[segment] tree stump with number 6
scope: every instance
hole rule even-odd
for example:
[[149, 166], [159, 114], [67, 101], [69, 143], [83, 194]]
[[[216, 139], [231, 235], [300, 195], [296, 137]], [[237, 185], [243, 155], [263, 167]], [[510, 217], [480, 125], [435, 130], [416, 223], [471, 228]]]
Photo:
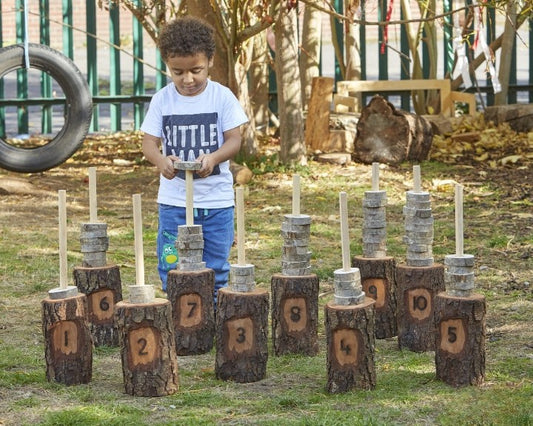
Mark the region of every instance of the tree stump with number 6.
[[331, 302], [325, 305], [325, 318], [327, 349], [327, 391], [331, 393], [339, 393], [348, 391], [355, 388], [369, 390], [375, 388], [376, 380], [374, 357], [374, 347], [375, 343], [374, 326], [375, 313], [374, 309], [375, 301], [367, 296], [362, 303], [354, 305], [338, 305]]
[[59, 299], [46, 298], [42, 302], [42, 324], [45, 342], [46, 376], [49, 381], [53, 381], [67, 385], [85, 384], [90, 382], [92, 377], [92, 353], [93, 343], [87, 320], [87, 297], [83, 293], [71, 297]]
[[435, 297], [435, 321], [437, 325], [435, 357], [437, 378], [455, 387], [467, 385], [478, 385], [483, 383], [485, 374], [485, 327], [486, 305], [484, 296], [476, 294], [466, 297], [451, 296], [442, 291]]
[[317, 355], [319, 349], [317, 333], [318, 313], [318, 298], [319, 282], [318, 277], [314, 274], [303, 276], [287, 276], [279, 274], [274, 274], [271, 279], [272, 301], [272, 334], [274, 353], [278, 355], [289, 354], [301, 354], [311, 356]]
[[116, 303], [122, 300], [122, 287], [121, 283], [120, 270], [117, 265], [108, 265], [101, 267], [74, 267], [73, 272], [74, 282], [80, 292], [87, 295], [88, 303], [88, 317], [89, 325], [95, 346], [107, 345], [108, 346], [118, 346], [119, 341], [117, 328], [114, 316], [114, 310]]
[[169, 271], [167, 282], [167, 296], [172, 305], [173, 319], [175, 331], [176, 350], [178, 355], [191, 355], [207, 353], [212, 349], [215, 330], [214, 313], [214, 289], [215, 275], [212, 269], [205, 268], [200, 270], [185, 271], [176, 269]]
[[267, 345], [268, 331], [269, 295], [267, 291], [257, 289], [247, 292], [232, 291], [227, 288], [221, 288], [218, 293], [216, 324], [216, 351], [215, 374], [218, 379], [235, 381], [241, 383], [248, 383], [258, 381], [265, 377], [268, 357], [268, 349]]
[[170, 301], [156, 297], [151, 303], [135, 303], [119, 302], [116, 306], [116, 317], [120, 338], [122, 366], [125, 391], [128, 395], [139, 396], [163, 396], [175, 393], [178, 389], [178, 368]]

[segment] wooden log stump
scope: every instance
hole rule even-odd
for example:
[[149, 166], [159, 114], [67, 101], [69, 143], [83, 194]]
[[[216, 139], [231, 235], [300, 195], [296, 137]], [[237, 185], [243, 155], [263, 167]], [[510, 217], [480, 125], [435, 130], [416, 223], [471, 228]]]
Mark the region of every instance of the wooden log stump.
[[357, 160], [369, 164], [376, 162], [390, 164], [398, 164], [404, 161], [419, 161], [427, 160], [432, 142], [432, 129], [430, 124], [425, 118], [409, 112], [397, 109], [383, 97], [376, 95], [362, 111], [357, 124], [357, 135], [355, 141], [355, 156]]
[[271, 280], [272, 308], [272, 330], [273, 346], [275, 355], [298, 354], [313, 356], [317, 354], [319, 349], [317, 332], [318, 320], [318, 300], [319, 282], [318, 277], [314, 274], [302, 276], [290, 276], [279, 274], [274, 274]]
[[355, 388], [368, 390], [376, 388], [376, 377], [374, 359], [374, 347], [375, 343], [374, 330], [374, 322], [375, 314], [374, 309], [375, 301], [367, 296], [362, 303], [354, 305], [337, 305], [331, 302], [325, 305], [325, 318], [327, 349], [327, 392], [332, 393], [339, 393], [348, 391]]
[[268, 336], [268, 326], [269, 296], [267, 291], [258, 289], [248, 292], [240, 292], [222, 288], [218, 293], [216, 324], [216, 353], [215, 374], [218, 379], [235, 381], [241, 383], [248, 383], [258, 381], [265, 377], [268, 354], [267, 342]]
[[365, 294], [375, 300], [375, 322], [374, 329], [376, 338], [381, 339], [393, 337], [397, 335], [397, 289], [395, 277], [395, 259], [389, 256], [380, 258], [368, 258], [360, 256], [354, 256], [352, 259], [352, 266], [360, 270], [363, 290]]
[[74, 283], [79, 291], [87, 295], [88, 305], [88, 317], [89, 325], [95, 346], [107, 345], [108, 346], [118, 346], [119, 342], [117, 326], [115, 322], [114, 312], [115, 304], [122, 300], [122, 287], [121, 283], [120, 270], [117, 265], [107, 265], [102, 267], [75, 267], [73, 270]]
[[90, 382], [92, 377], [92, 353], [93, 343], [87, 319], [87, 297], [82, 293], [71, 297], [58, 299], [47, 298], [42, 301], [42, 325], [45, 343], [46, 376], [47, 380], [67, 385], [85, 384]]
[[179, 387], [177, 358], [175, 344], [171, 305], [169, 301], [161, 298], [155, 298], [149, 303], [129, 303], [122, 301], [117, 303], [115, 312], [120, 338], [122, 367], [125, 390], [127, 394], [135, 396], [163, 396], [175, 393]]
[[435, 353], [436, 372], [437, 378], [454, 387], [469, 385], [479, 385], [483, 383], [485, 374], [485, 327], [486, 305], [484, 296], [476, 294], [466, 297], [451, 296], [442, 291], [435, 297], [435, 321], [437, 328], [435, 343], [436, 348]]
[[178, 355], [191, 355], [207, 353], [213, 348], [213, 341], [215, 332], [214, 305], [213, 300], [215, 276], [213, 269], [204, 268], [199, 270], [190, 271], [176, 270], [169, 271], [167, 279], [167, 296], [172, 305], [173, 319], [175, 334], [176, 351]]
[[327, 152], [329, 140], [329, 119], [334, 86], [334, 79], [330, 77], [314, 77], [312, 83], [311, 96], [309, 102], [307, 118], [305, 124], [305, 137], [306, 145], [313, 151], [320, 151]]
[[434, 300], [436, 295], [445, 289], [444, 276], [444, 266], [440, 264], [433, 264], [432, 266], [420, 267], [414, 267], [400, 264], [396, 268], [396, 281], [398, 293], [398, 313], [397, 320], [399, 349], [405, 348], [415, 352], [422, 352], [435, 350], [435, 339], [436, 327], [434, 319]]

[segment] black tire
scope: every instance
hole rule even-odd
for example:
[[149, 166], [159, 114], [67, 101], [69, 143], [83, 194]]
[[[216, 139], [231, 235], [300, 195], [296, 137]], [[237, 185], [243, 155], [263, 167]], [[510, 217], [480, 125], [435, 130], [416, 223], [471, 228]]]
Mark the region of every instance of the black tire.
[[[62, 129], [46, 145], [30, 148], [22, 148], [13, 146], [0, 137], [0, 167], [17, 172], [38, 172], [47, 170], [61, 164], [74, 154], [83, 142], [87, 134], [92, 114], [92, 100], [87, 81], [73, 62], [61, 53], [44, 45], [36, 44], [29, 44], [29, 57], [30, 67], [46, 72], [61, 86], [66, 99], [64, 122]], [[21, 43], [0, 49], [0, 78], [8, 73], [25, 67], [24, 58], [24, 47]]]

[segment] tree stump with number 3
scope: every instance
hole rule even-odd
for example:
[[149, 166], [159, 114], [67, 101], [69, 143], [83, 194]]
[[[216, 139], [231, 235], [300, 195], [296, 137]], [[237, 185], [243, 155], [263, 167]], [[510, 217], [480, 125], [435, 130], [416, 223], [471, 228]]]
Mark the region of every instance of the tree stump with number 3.
[[258, 381], [265, 377], [268, 357], [268, 349], [267, 344], [268, 332], [269, 292], [259, 289], [248, 292], [239, 292], [230, 290], [226, 288], [221, 288], [218, 293], [216, 324], [216, 351], [215, 374], [218, 379], [235, 381], [241, 383], [248, 383]]
[[173, 319], [175, 331], [176, 350], [178, 355], [191, 355], [207, 353], [212, 349], [215, 330], [214, 313], [214, 289], [215, 275], [213, 269], [205, 268], [200, 270], [184, 271], [178, 269], [169, 271], [167, 282], [167, 296], [172, 305]]
[[271, 281], [272, 297], [272, 336], [275, 355], [292, 354], [301, 354], [311, 356], [316, 355], [319, 351], [317, 334], [318, 312], [318, 298], [319, 282], [318, 277], [314, 274], [303, 276], [287, 276], [279, 274], [274, 274]]
[[123, 301], [116, 304], [116, 317], [120, 338], [123, 376], [126, 393], [135, 396], [163, 396], [175, 393], [178, 389], [178, 368], [173, 325], [171, 304], [167, 299], [155, 298], [152, 302], [131, 304]]
[[110, 346], [118, 346], [119, 340], [117, 327], [114, 318], [114, 310], [116, 303], [122, 300], [122, 288], [121, 283], [120, 270], [117, 265], [108, 265], [101, 267], [75, 267], [73, 271], [74, 282], [80, 292], [87, 295], [88, 303], [88, 317], [89, 325], [95, 346], [107, 345]]
[[374, 348], [375, 342], [374, 327], [375, 313], [374, 309], [375, 301], [367, 296], [362, 303], [355, 305], [337, 305], [330, 302], [325, 307], [325, 318], [327, 349], [327, 391], [331, 393], [339, 393], [348, 391], [355, 388], [369, 390], [375, 388], [376, 380], [374, 357]]

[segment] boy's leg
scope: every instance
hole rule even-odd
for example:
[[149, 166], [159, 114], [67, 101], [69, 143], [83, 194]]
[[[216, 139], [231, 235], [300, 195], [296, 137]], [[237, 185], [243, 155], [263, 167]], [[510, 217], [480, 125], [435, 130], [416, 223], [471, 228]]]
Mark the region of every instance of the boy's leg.
[[159, 220], [157, 240], [158, 271], [161, 279], [163, 291], [166, 291], [167, 283], [167, 275], [168, 271], [177, 268], [178, 255], [175, 243], [177, 238], [178, 226], [185, 223], [185, 208], [159, 204]]

